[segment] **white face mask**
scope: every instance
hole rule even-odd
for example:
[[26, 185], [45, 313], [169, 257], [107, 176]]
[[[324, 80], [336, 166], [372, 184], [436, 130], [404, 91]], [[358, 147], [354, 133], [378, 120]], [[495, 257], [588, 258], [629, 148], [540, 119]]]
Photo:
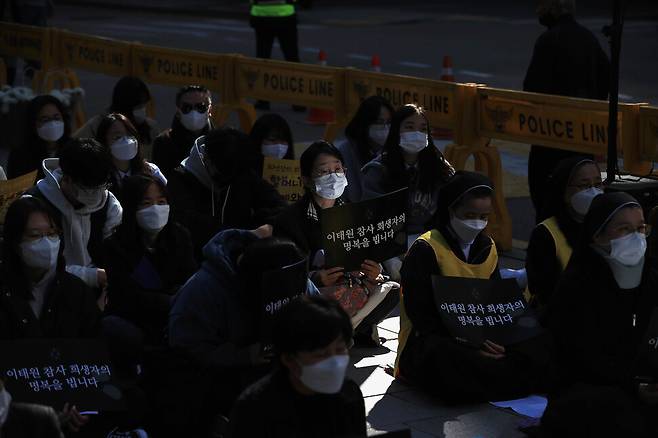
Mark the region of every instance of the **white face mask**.
[[343, 385], [344, 380], [349, 359], [349, 355], [335, 355], [311, 365], [302, 365], [302, 372], [300, 378], [301, 381], [306, 387], [315, 392], [325, 394], [335, 394], [339, 392]]
[[181, 112], [180, 116], [180, 120], [183, 126], [188, 130], [193, 132], [197, 132], [203, 129], [208, 123], [208, 112], [199, 112], [193, 109], [186, 114]]
[[0, 429], [4, 425], [8, 416], [10, 406], [12, 399], [11, 395], [7, 392], [4, 387], [0, 393]]
[[146, 115], [147, 115], [146, 111], [146, 107], [145, 106], [143, 107], [135, 108], [132, 113], [134, 119], [137, 124], [139, 124], [143, 123], [146, 119]]
[[634, 266], [641, 262], [646, 252], [647, 245], [645, 233], [634, 232], [610, 241], [611, 248], [610, 253], [610, 258], [625, 266]]
[[468, 244], [472, 244], [477, 236], [479, 234], [486, 228], [488, 221], [476, 219], [468, 220], [463, 220], [458, 218], [454, 215], [451, 215], [450, 223], [453, 230], [457, 235], [462, 243]]
[[288, 151], [288, 144], [263, 144], [261, 147], [262, 154], [266, 157], [270, 157], [278, 159], [283, 159]]
[[88, 207], [95, 207], [102, 203], [106, 195], [105, 189], [86, 189], [75, 185], [77, 191], [76, 196], [77, 201], [84, 205]]
[[336, 199], [343, 195], [345, 188], [348, 184], [347, 180], [344, 173], [332, 173], [314, 179], [315, 189], [315, 193], [321, 197], [327, 199]]
[[34, 241], [22, 242], [20, 246], [21, 255], [24, 262], [28, 267], [37, 269], [50, 270], [55, 269], [60, 247], [60, 239], [57, 235], [52, 237], [43, 237]]
[[576, 213], [582, 216], [586, 215], [594, 198], [599, 195], [604, 193], [602, 190], [594, 187], [577, 192], [570, 198], [570, 202], [573, 209]]
[[136, 138], [131, 136], [123, 136], [111, 144], [110, 149], [112, 154], [115, 159], [122, 161], [130, 161], [137, 155], [139, 146]]
[[148, 232], [158, 232], [163, 229], [168, 222], [170, 207], [169, 205], [152, 205], [152, 206], [136, 211], [136, 220], [139, 227]]
[[59, 140], [63, 136], [64, 132], [64, 122], [57, 120], [53, 120], [45, 123], [37, 129], [37, 133], [40, 138], [45, 141], [54, 142]]
[[417, 131], [412, 132], [405, 132], [400, 134], [400, 146], [404, 152], [411, 154], [416, 154], [418, 153], [428, 146], [428, 134], [423, 132]]
[[372, 124], [369, 128], [369, 138], [376, 144], [380, 146], [384, 145], [388, 136], [390, 128], [386, 125]]

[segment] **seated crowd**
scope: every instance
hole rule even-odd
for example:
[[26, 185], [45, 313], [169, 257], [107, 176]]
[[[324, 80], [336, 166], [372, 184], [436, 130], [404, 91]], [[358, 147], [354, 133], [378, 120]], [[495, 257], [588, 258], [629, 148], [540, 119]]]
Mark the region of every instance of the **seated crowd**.
[[[561, 161], [549, 177], [546, 204], [529, 239], [526, 266], [529, 287], [517, 290], [538, 324], [518, 341], [503, 342], [487, 337], [477, 344], [455, 336], [436, 303], [437, 284], [449, 277], [502, 283], [497, 247], [487, 231], [497, 189], [484, 174], [454, 169], [434, 143], [425, 110], [413, 103], [396, 108], [378, 95], [364, 99], [339, 142], [315, 141], [296, 157], [292, 129], [280, 114], [262, 114], [249, 133], [213, 124], [212, 94], [203, 86], [190, 85], [178, 90], [171, 128], [161, 132], [146, 112], [152, 102], [149, 89], [139, 78], [123, 77], [115, 86], [109, 108], [73, 133], [67, 109], [53, 96], [37, 96], [28, 104], [24, 144], [11, 151], [5, 173], [11, 179], [36, 170], [38, 182], [10, 205], [4, 218], [0, 282], [0, 340], [57, 339], [99, 339], [106, 343], [128, 410], [116, 420], [118, 427], [158, 437], [351, 437], [366, 436], [365, 405], [359, 386], [347, 377], [350, 347], [379, 347], [377, 325], [399, 307], [401, 327], [394, 376], [452, 405], [548, 395], [549, 404], [537, 432], [543, 437], [619, 436], [648, 437], [658, 434], [658, 363], [646, 355], [645, 338], [658, 298], [658, 246], [638, 200], [622, 192], [605, 193], [598, 164], [589, 156], [577, 156]], [[324, 212], [377, 197], [408, 187], [404, 205], [408, 251], [386, 260], [360, 259], [356, 270], [329, 261], [323, 233]], [[0, 436], [84, 436], [96, 420], [66, 404], [61, 411], [14, 401], [0, 379]], [[262, 175], [265, 158], [292, 160], [298, 158], [303, 196], [291, 204]], [[333, 292], [363, 284], [373, 305], [360, 313], [349, 313]], [[263, 311], [274, 292], [286, 303], [276, 313]]]

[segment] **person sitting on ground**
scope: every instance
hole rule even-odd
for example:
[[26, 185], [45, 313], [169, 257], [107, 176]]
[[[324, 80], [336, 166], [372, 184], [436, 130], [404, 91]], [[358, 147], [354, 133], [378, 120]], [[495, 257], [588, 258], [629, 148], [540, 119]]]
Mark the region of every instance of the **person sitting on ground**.
[[166, 185], [168, 181], [157, 166], [143, 158], [142, 147], [138, 141], [139, 136], [133, 125], [126, 117], [119, 113], [112, 113], [103, 117], [98, 127], [96, 140], [108, 150], [112, 157], [113, 169], [111, 174], [109, 190], [116, 196], [120, 198], [121, 188], [123, 179], [132, 175], [148, 175], [156, 178]]
[[435, 303], [432, 276], [438, 276], [483, 279], [499, 279], [498, 256], [493, 240], [484, 233], [492, 209], [493, 185], [486, 176], [472, 172], [458, 171], [441, 190], [433, 229], [423, 235], [411, 246], [402, 266], [401, 327], [396, 365], [396, 375], [422, 387], [449, 403], [466, 403], [513, 399], [523, 397], [543, 387], [542, 379], [550, 364], [545, 335], [512, 345], [499, 345], [487, 339], [481, 346], [466, 345], [456, 340], [443, 322]]
[[50, 158], [43, 161], [44, 178], [38, 181], [35, 187], [27, 191], [28, 194], [45, 200], [52, 208], [62, 225], [65, 257], [68, 271], [79, 277], [90, 287], [103, 289], [108, 284], [104, 269], [103, 240], [111, 235], [115, 228], [121, 223], [122, 207], [113, 194], [107, 190], [112, 167], [111, 155], [94, 139], [72, 139], [62, 150], [59, 158]]
[[201, 261], [201, 249], [218, 231], [230, 228], [252, 229], [267, 224], [273, 224], [273, 219], [286, 205], [285, 201], [271, 185], [263, 180], [260, 176], [248, 168], [247, 152], [251, 145], [246, 135], [232, 128], [220, 128], [210, 131], [207, 135], [197, 139], [188, 156], [171, 175], [168, 187], [173, 218], [187, 228], [191, 233], [198, 262]]
[[356, 113], [345, 129], [346, 139], [335, 144], [337, 148], [341, 153], [345, 160], [346, 173], [348, 184], [346, 189], [345, 198], [351, 202], [360, 202], [363, 198], [363, 176], [361, 170], [364, 166], [380, 154], [387, 139], [390, 128], [391, 118], [394, 110], [389, 101], [380, 96], [371, 96], [362, 101]]
[[[321, 210], [343, 205], [342, 196], [347, 184], [342, 155], [335, 146], [325, 141], [316, 141], [305, 150], [300, 159], [300, 167], [302, 180], [305, 190], [305, 195], [301, 200], [286, 208], [275, 220], [273, 233], [290, 238], [303, 250], [308, 254], [312, 269], [310, 278], [318, 288], [334, 286], [345, 281], [346, 272], [343, 267], [325, 265], [320, 212]], [[397, 304], [396, 294], [389, 294], [367, 318], [359, 324], [355, 338], [361, 344], [371, 345], [374, 341], [379, 339], [376, 333], [376, 325], [387, 316]], [[349, 273], [355, 277], [375, 282], [382, 279], [383, 268], [379, 263], [365, 259], [361, 266], [361, 272]]]
[[158, 135], [153, 142], [153, 163], [158, 166], [165, 176], [169, 177], [171, 173], [189, 154], [191, 148], [198, 137], [206, 135], [212, 127], [211, 119], [212, 113], [212, 99], [211, 92], [205, 87], [201, 85], [188, 85], [180, 88], [176, 95], [176, 110], [171, 127]]
[[336, 301], [320, 296], [308, 296], [296, 299], [283, 308], [276, 320], [273, 331], [274, 348], [278, 358], [277, 367], [273, 372], [244, 391], [234, 406], [230, 419], [228, 436], [232, 438], [262, 437], [279, 438], [298, 436], [331, 437], [366, 437], [365, 407], [362, 394], [357, 384], [349, 379], [345, 379], [346, 369], [349, 363], [348, 348], [352, 335], [352, 329], [349, 317]]
[[137, 326], [145, 333], [147, 344], [159, 344], [163, 342], [172, 297], [197, 269], [189, 232], [180, 225], [169, 219], [169, 204], [165, 185], [159, 179], [142, 175], [137, 175], [125, 178], [122, 190], [123, 221], [114, 234], [105, 241], [108, 283], [108, 314], [120, 316]]
[[277, 159], [286, 159], [290, 160], [294, 159], [294, 143], [290, 126], [282, 116], [272, 113], [261, 115], [256, 121], [249, 134], [252, 146], [254, 150], [249, 155], [253, 155], [254, 165], [254, 170], [260, 174], [262, 173], [264, 157], [269, 157]]
[[81, 280], [65, 271], [63, 233], [58, 218], [44, 201], [31, 196], [26, 196], [16, 200], [10, 205], [5, 219], [2, 261], [2, 274], [0, 278], [0, 339], [46, 338], [77, 338], [98, 336], [100, 313], [94, 293]]
[[38, 178], [44, 177], [41, 167], [43, 159], [56, 157], [59, 152], [70, 138], [70, 114], [58, 98], [50, 95], [41, 95], [33, 98], [26, 109], [27, 123], [22, 145], [12, 150], [9, 156], [7, 167], [8, 178], [12, 179], [33, 171], [38, 170]]
[[76, 138], [97, 138], [97, 131], [102, 119], [106, 114], [115, 113], [119, 113], [125, 116], [132, 124], [138, 132], [138, 138], [139, 142], [145, 150], [143, 155], [148, 158], [150, 155], [151, 144], [160, 131], [155, 120], [147, 117], [147, 106], [151, 101], [151, 94], [148, 87], [140, 78], [129, 76], [125, 76], [118, 80], [113, 90], [112, 100], [108, 110], [103, 114], [98, 115], [91, 118], [80, 128], [72, 136]]
[[526, 264], [531, 301], [541, 314], [545, 312], [561, 275], [569, 261], [573, 250], [582, 234], [582, 223], [592, 201], [598, 195], [603, 193], [603, 185], [600, 170], [593, 160], [585, 156], [576, 156], [561, 161], [554, 171], [549, 181], [550, 186], [544, 211], [540, 215], [541, 221], [533, 231], [528, 244]]
[[648, 367], [646, 342], [657, 333], [647, 333], [657, 301], [656, 294], [658, 287], [658, 264], [656, 259], [646, 254], [646, 227], [642, 209], [636, 199], [623, 192], [601, 194], [594, 199], [584, 220], [581, 238], [559, 282], [551, 303], [549, 326], [555, 340], [559, 384], [549, 395], [549, 404], [542, 420], [542, 427], [549, 437], [614, 436], [655, 437], [658, 433], [657, 410], [658, 394], [658, 369]]
[[[184, 395], [180, 396], [181, 402], [188, 406], [192, 403], [199, 408], [191, 410], [204, 421], [210, 418], [217, 412], [227, 415], [233, 403], [243, 389], [269, 371], [270, 366], [268, 354], [262, 339], [261, 321], [264, 312], [262, 300], [264, 276], [266, 272], [305, 262], [305, 257], [292, 241], [286, 239], [267, 237], [268, 231], [262, 228], [254, 231], [237, 230], [233, 229], [220, 232], [204, 247], [204, 261], [200, 268], [180, 290], [173, 300], [169, 317], [169, 344], [174, 350], [189, 358], [198, 380], [184, 385]], [[306, 278], [305, 267], [299, 279], [289, 285], [290, 290], [285, 291], [288, 297], [317, 291]]]

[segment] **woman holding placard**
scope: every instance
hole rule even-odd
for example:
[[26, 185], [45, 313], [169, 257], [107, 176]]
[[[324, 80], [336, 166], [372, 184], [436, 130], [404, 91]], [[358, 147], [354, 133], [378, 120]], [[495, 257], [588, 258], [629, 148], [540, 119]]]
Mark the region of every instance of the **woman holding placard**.
[[551, 303], [549, 324], [555, 340], [559, 385], [549, 399], [548, 408], [541, 422], [551, 436], [570, 437], [593, 436], [612, 436], [655, 437], [658, 433], [658, 383], [658, 358], [655, 347], [658, 330], [655, 311], [658, 286], [658, 265], [654, 257], [646, 253], [646, 226], [641, 205], [631, 196], [622, 192], [601, 194], [594, 199], [584, 220], [582, 236], [559, 282]]
[[4, 224], [3, 269], [0, 284], [0, 338], [7, 339], [34, 338], [66, 338], [93, 337], [98, 334], [100, 314], [94, 294], [81, 280], [65, 271], [65, 262], [63, 257], [62, 232], [60, 226], [47, 205], [41, 200], [31, 196], [25, 196], [13, 202], [8, 209]]
[[549, 182], [550, 189], [546, 193], [546, 202], [543, 211], [537, 216], [543, 220], [533, 230], [528, 246], [526, 264], [531, 302], [542, 313], [546, 310], [561, 275], [568, 263], [573, 250], [581, 236], [583, 220], [594, 198], [603, 193], [601, 173], [599, 167], [589, 156], [576, 156], [561, 161], [553, 172]]
[[258, 173], [262, 172], [262, 161], [264, 157], [269, 157], [277, 159], [286, 159], [290, 160], [294, 159], [294, 144], [291, 130], [287, 122], [284, 118], [277, 114], [270, 113], [263, 115], [256, 120], [249, 134], [252, 143], [257, 149], [253, 155], [259, 158], [258, 162], [255, 169]]
[[[484, 233], [493, 205], [493, 185], [485, 175], [459, 170], [441, 190], [433, 229], [423, 235], [411, 246], [402, 266], [401, 327], [396, 365], [396, 374], [424, 387], [449, 402], [477, 402], [518, 398], [534, 391], [541, 366], [548, 362], [544, 349], [532, 340], [509, 346], [486, 340], [480, 345], [457, 340], [442, 319], [434, 296], [433, 277], [456, 277], [468, 279], [500, 279], [498, 268], [498, 255], [493, 240]], [[473, 314], [472, 318], [484, 319], [483, 315]]]
[[[301, 177], [306, 193], [301, 200], [285, 209], [275, 220], [274, 234], [289, 237], [301, 248], [308, 253], [311, 264], [310, 278], [318, 288], [333, 288], [347, 282], [353, 285], [362, 280], [376, 282], [382, 279], [382, 268], [380, 264], [371, 260], [363, 260], [360, 272], [346, 273], [343, 267], [331, 267], [325, 266], [320, 210], [344, 204], [341, 198], [347, 185], [342, 155], [334, 145], [324, 141], [317, 141], [309, 146], [300, 158]], [[370, 317], [357, 331], [355, 338], [359, 340], [363, 339], [364, 344], [371, 344], [377, 337], [372, 327], [390, 313], [396, 302], [392, 297], [381, 310], [384, 315], [373, 322]]]

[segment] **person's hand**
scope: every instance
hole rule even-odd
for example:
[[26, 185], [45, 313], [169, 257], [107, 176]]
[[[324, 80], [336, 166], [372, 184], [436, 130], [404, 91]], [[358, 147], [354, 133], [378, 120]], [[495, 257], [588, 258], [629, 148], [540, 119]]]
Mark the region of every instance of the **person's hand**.
[[107, 285], [108, 281], [107, 278], [107, 274], [105, 270], [106, 269], [97, 269], [97, 280], [98, 286], [100, 289], [104, 289]]
[[647, 383], [640, 383], [638, 389], [638, 395], [641, 400], [645, 403], [649, 405], [658, 405], [658, 384], [652, 383], [651, 384]]
[[81, 415], [78, 411], [76, 406], [69, 407], [69, 403], [66, 403], [62, 411], [58, 415], [60, 423], [62, 429], [67, 429], [73, 432], [78, 432], [84, 425], [88, 423], [90, 417]]
[[265, 224], [261, 226], [250, 231], [260, 239], [271, 237], [273, 233], [273, 229], [272, 225], [268, 224]]
[[382, 273], [383, 269], [381, 265], [374, 261], [366, 259], [361, 265], [361, 269], [366, 278], [371, 281], [377, 281]]
[[318, 270], [315, 275], [319, 282], [321, 286], [332, 286], [342, 278], [344, 274], [344, 267], [335, 267], [328, 269]]
[[504, 346], [495, 343], [489, 340], [485, 340], [481, 348], [480, 353], [483, 356], [494, 359], [498, 360], [504, 358], [506, 350]]

